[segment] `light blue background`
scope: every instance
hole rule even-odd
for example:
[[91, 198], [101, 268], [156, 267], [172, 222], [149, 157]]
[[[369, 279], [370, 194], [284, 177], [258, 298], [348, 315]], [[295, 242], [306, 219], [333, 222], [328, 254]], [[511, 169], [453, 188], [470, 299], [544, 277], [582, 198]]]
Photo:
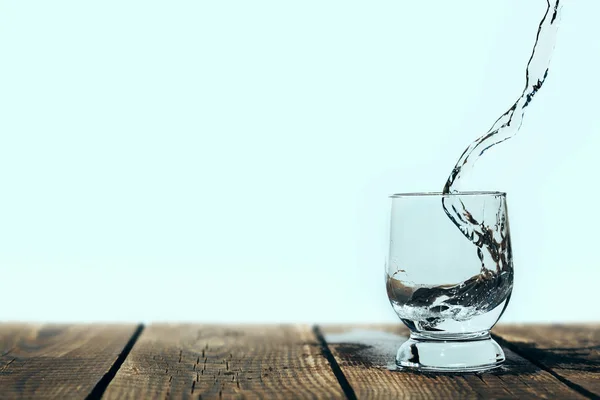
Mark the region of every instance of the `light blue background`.
[[[546, 1], [249, 1], [0, 1], [0, 11], [0, 319], [15, 320], [94, 321], [152, 320], [353, 322], [398, 321], [386, 299], [383, 281], [386, 219], [389, 211], [388, 193], [440, 189], [461, 151], [513, 103], [524, 85], [524, 69]], [[508, 191], [517, 284], [504, 322], [598, 320], [599, 156], [600, 1], [572, 0], [566, 4], [550, 78], [530, 109], [520, 134], [482, 159], [467, 188]]]

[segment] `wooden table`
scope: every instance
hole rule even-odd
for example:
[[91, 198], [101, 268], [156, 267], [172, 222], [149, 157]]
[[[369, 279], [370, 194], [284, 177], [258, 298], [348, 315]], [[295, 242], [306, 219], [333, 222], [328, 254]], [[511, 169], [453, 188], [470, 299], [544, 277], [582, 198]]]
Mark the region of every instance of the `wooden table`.
[[571, 399], [600, 398], [600, 325], [559, 325], [499, 326], [494, 329], [494, 337], [504, 347], [507, 358], [505, 366], [494, 372], [477, 374], [437, 375], [388, 370], [396, 351], [409, 332], [401, 325], [338, 326], [254, 325], [58, 325], [2, 324], [0, 328], [0, 399], [23, 398], [99, 398], [112, 399], [179, 398], [376, 398], [437, 399], [472, 398], [544, 398]]

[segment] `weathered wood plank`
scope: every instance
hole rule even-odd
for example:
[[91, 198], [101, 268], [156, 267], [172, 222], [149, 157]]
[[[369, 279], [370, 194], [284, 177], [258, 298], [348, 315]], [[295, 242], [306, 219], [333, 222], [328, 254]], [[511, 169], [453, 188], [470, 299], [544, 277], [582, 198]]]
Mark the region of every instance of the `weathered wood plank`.
[[173, 398], [211, 398], [216, 397], [233, 398], [343, 398], [343, 393], [319, 344], [309, 327], [297, 326], [275, 326], [153, 325], [146, 328], [105, 393], [106, 399]]
[[515, 325], [499, 326], [494, 329], [494, 334], [507, 342], [508, 346], [520, 354], [570, 382], [597, 396], [600, 396], [600, 325], [580, 325]]
[[443, 399], [488, 398], [555, 398], [568, 399], [585, 398], [548, 373], [509, 350], [505, 349], [507, 360], [505, 366], [493, 372], [477, 374], [452, 375], [448, 374], [421, 374], [412, 372], [392, 370], [397, 349], [408, 336], [409, 332], [403, 325], [398, 324], [393, 326], [325, 326], [319, 328], [330, 350], [352, 388], [357, 398]]
[[0, 399], [25, 398], [50, 399], [85, 398], [108, 372], [136, 330], [136, 325], [52, 325], [4, 324], [0, 327]]

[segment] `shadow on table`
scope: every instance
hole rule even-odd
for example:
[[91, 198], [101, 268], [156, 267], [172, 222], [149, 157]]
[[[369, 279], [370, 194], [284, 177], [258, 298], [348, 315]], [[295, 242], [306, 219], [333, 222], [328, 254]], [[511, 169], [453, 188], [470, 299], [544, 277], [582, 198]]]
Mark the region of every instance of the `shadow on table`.
[[[402, 373], [416, 373], [412, 371], [408, 371], [397, 368], [395, 361], [396, 352], [400, 346], [409, 337], [390, 332], [364, 329], [354, 329], [340, 333], [332, 333], [324, 335], [325, 340], [329, 347], [334, 350], [342, 366], [359, 366], [365, 368], [372, 368], [385, 369]], [[556, 363], [565, 364], [576, 364], [580, 369], [583, 365], [586, 370], [597, 372], [598, 366], [585, 359], [583, 352], [589, 348], [571, 349], [562, 349], [540, 350], [529, 344], [518, 344], [523, 349], [527, 346], [527, 351], [519, 352], [522, 354], [527, 353], [527, 358], [534, 357], [538, 359], [544, 358], [550, 360], [554, 359]], [[518, 375], [529, 373], [534, 374], [542, 370], [539, 367], [512, 354], [509, 347], [507, 354], [507, 360], [504, 365], [494, 370], [483, 372], [483, 374], [488, 374], [497, 376]], [[418, 372], [423, 375], [459, 375], [474, 374], [481, 375], [482, 373], [434, 373]], [[564, 350], [564, 355], [554, 355], [548, 351]], [[592, 350], [597, 348], [592, 346]]]
[[504, 347], [506, 345], [513, 350], [530, 360], [534, 360], [542, 364], [548, 368], [557, 368], [596, 373], [600, 373], [600, 363], [593, 361], [592, 351], [600, 351], [600, 345], [580, 347], [557, 347], [540, 349], [535, 344], [526, 342], [511, 342], [507, 344], [505, 340], [499, 341]]

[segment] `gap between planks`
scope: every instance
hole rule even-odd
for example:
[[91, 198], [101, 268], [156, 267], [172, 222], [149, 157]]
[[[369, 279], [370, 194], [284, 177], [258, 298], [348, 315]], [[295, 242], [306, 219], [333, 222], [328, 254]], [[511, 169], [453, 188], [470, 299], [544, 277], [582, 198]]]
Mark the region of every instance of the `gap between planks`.
[[328, 361], [336, 378], [344, 393], [349, 400], [356, 400], [357, 397], [352, 387], [343, 372], [341, 368], [337, 362], [328, 345], [325, 338], [318, 325], [313, 325], [313, 332], [321, 346], [323, 355]]
[[139, 324], [136, 329], [111, 367], [107, 373], [100, 379], [86, 398], [86, 400], [92, 400], [101, 399], [103, 395], [110, 383], [114, 378], [136, 343], [145, 328], [144, 324]]
[[522, 352], [520, 348], [509, 341], [492, 332], [491, 335], [501, 346], [509, 349], [542, 370], [545, 371], [570, 388], [584, 396], [593, 399], [598, 399], [598, 396], [585, 388], [555, 372], [552, 368], [549, 368], [534, 358], [529, 356], [526, 352]]

